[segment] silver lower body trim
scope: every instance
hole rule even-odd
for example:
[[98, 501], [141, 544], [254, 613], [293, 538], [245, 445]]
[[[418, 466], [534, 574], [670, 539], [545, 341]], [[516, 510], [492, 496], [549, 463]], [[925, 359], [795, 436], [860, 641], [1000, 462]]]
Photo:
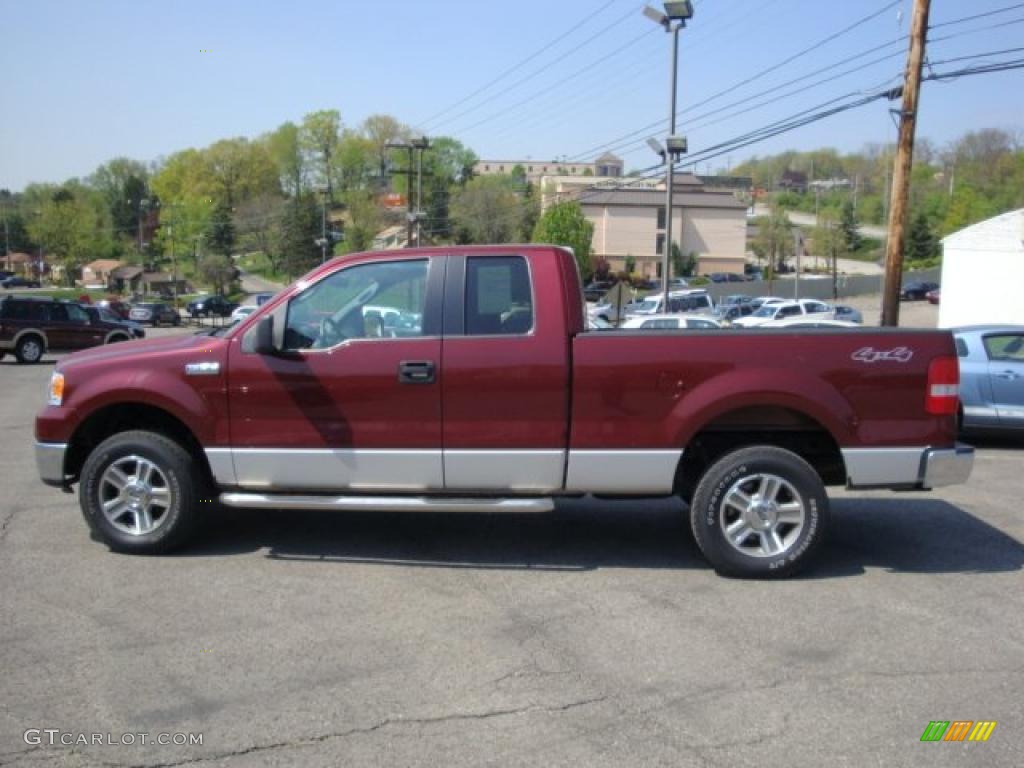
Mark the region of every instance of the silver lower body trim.
[[846, 466], [847, 482], [849, 488], [919, 488], [928, 489], [967, 482], [973, 467], [974, 449], [968, 445], [958, 444], [952, 448], [908, 447], [904, 448], [875, 448], [843, 449], [842, 454]]
[[351, 490], [356, 491], [410, 491], [441, 490], [444, 486], [441, 450], [261, 449], [236, 448], [231, 450], [234, 482], [222, 482], [214, 472], [219, 484], [251, 488], [321, 491]]
[[683, 454], [682, 450], [569, 450], [565, 490], [569, 492], [623, 494], [669, 494], [673, 491], [676, 471]]
[[565, 452], [561, 450], [477, 450], [447, 449], [443, 451], [444, 469], [444, 486], [446, 490], [463, 491], [486, 490], [504, 490], [516, 492], [551, 493], [561, 489], [563, 480]]
[[246, 493], [225, 493], [220, 496], [220, 503], [230, 507], [260, 509], [299, 509], [349, 511], [397, 511], [446, 513], [459, 512], [512, 512], [516, 513], [549, 512], [555, 508], [551, 498], [523, 499], [494, 499], [358, 496], [313, 496]]
[[68, 445], [64, 443], [49, 443], [35, 442], [35, 456], [38, 473], [43, 483], [55, 486], [63, 486], [65, 481], [64, 466], [64, 460]]

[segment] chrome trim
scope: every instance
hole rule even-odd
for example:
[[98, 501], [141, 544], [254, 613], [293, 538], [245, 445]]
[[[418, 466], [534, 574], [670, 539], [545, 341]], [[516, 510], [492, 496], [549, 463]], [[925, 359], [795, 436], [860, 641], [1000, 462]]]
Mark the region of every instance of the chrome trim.
[[683, 455], [682, 449], [666, 450], [569, 450], [565, 490], [571, 492], [623, 494], [669, 494], [673, 491], [676, 470]]
[[225, 493], [220, 495], [220, 502], [226, 506], [241, 508], [264, 509], [323, 509], [339, 511], [400, 511], [445, 513], [454, 512], [512, 512], [516, 513], [539, 512], [551, 512], [555, 507], [551, 498], [521, 499], [493, 499], [447, 498], [369, 496], [312, 496], [245, 493]]
[[443, 451], [444, 463], [444, 487], [448, 490], [505, 490], [521, 492], [552, 492], [561, 489], [565, 465], [565, 450], [483, 450], [447, 449]]
[[440, 490], [444, 487], [442, 450], [393, 449], [389, 450], [242, 448], [233, 448], [232, 453], [236, 485], [247, 488], [304, 490], [405, 491]]
[[65, 486], [64, 461], [67, 448], [67, 443], [45, 443], [36, 441], [35, 446], [35, 456], [38, 473], [43, 483], [55, 486]]
[[925, 488], [934, 488], [958, 484], [966, 483], [972, 473], [975, 452], [973, 447], [962, 443], [957, 443], [953, 449], [928, 449], [924, 454], [921, 464], [921, 485]]
[[185, 363], [184, 370], [186, 376], [212, 376], [219, 375], [220, 371], [220, 363], [216, 361], [203, 361], [197, 362]]
[[923, 455], [927, 447], [918, 447], [841, 449], [846, 468], [847, 484], [850, 488], [862, 487], [867, 488], [901, 487], [914, 486], [919, 482]]
[[221, 486], [233, 486], [237, 484], [232, 448], [208, 448], [204, 451], [215, 482]]

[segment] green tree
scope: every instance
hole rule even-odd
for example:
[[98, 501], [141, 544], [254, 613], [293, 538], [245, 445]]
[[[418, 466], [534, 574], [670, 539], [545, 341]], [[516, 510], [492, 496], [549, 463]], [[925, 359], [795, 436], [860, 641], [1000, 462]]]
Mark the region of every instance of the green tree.
[[860, 248], [861, 242], [861, 238], [859, 232], [859, 223], [857, 220], [856, 211], [852, 202], [848, 200], [843, 205], [841, 211], [840, 228], [844, 238], [845, 251], [850, 252], [856, 251]]
[[211, 286], [216, 293], [221, 294], [227, 293], [227, 287], [234, 278], [236, 271], [230, 258], [220, 253], [206, 253], [199, 260], [199, 277], [207, 284]]
[[289, 201], [281, 217], [281, 231], [280, 235], [283, 271], [291, 278], [302, 275], [320, 262], [321, 252], [315, 241], [321, 234], [321, 210], [315, 195], [307, 192]]
[[215, 190], [214, 195], [217, 200], [231, 207], [258, 196], [280, 192], [280, 176], [266, 143], [250, 142], [243, 137], [218, 141], [203, 152]]
[[290, 197], [299, 196], [306, 187], [308, 169], [300, 137], [300, 128], [291, 121], [284, 123], [266, 137], [266, 143], [270, 156], [275, 164], [283, 188]]
[[149, 197], [148, 172], [142, 163], [122, 156], [100, 165], [88, 180], [88, 184], [99, 192], [103, 197], [109, 210], [114, 230], [130, 241], [134, 238], [142, 208], [141, 200]]
[[913, 217], [907, 234], [906, 247], [906, 257], [909, 262], [929, 262], [938, 256], [939, 250], [939, 243], [925, 214], [919, 213]]
[[752, 244], [752, 248], [759, 259], [767, 259], [768, 265], [769, 291], [771, 291], [775, 272], [779, 265], [784, 264], [786, 257], [792, 255], [794, 248], [794, 244], [789, 220], [784, 210], [777, 206], [772, 208], [770, 215], [765, 217], [760, 217], [754, 222], [758, 228], [758, 233]]
[[573, 252], [583, 281], [589, 281], [592, 275], [591, 250], [593, 231], [593, 224], [586, 218], [578, 201], [569, 200], [553, 204], [541, 215], [534, 228], [532, 241], [536, 243], [545, 243], [569, 247]]
[[235, 211], [234, 220], [239, 242], [248, 250], [258, 252], [264, 255], [268, 262], [272, 273], [276, 274], [281, 271], [281, 253], [280, 244], [281, 218], [287, 204], [285, 200], [275, 195], [265, 195], [242, 203]]
[[391, 115], [375, 114], [367, 117], [360, 126], [361, 134], [370, 141], [379, 171], [379, 177], [382, 181], [387, 178], [387, 171], [390, 164], [390, 151], [387, 145], [391, 142], [399, 141], [409, 138], [409, 130]]
[[820, 223], [812, 231], [811, 252], [817, 257], [824, 258], [829, 265], [833, 276], [833, 297], [837, 298], [838, 286], [836, 282], [836, 276], [838, 272], [838, 259], [847, 254], [847, 240], [842, 221], [831, 211], [824, 211], [819, 218]]
[[66, 188], [56, 190], [28, 222], [28, 230], [32, 239], [58, 261], [63, 270], [64, 281], [69, 286], [73, 285], [82, 264], [104, 254], [104, 235], [109, 233], [109, 216], [102, 206], [92, 206], [84, 196]]
[[481, 176], [473, 179], [455, 193], [451, 207], [452, 217], [457, 226], [457, 239], [463, 243], [507, 243], [516, 239], [520, 232], [523, 215], [523, 205], [509, 178], [497, 176]]
[[232, 211], [227, 205], [221, 204], [215, 207], [209, 221], [205, 237], [205, 241], [209, 250], [216, 254], [230, 258], [234, 250], [236, 239], [236, 232], [232, 218]]
[[341, 117], [338, 110], [321, 110], [305, 114], [300, 131], [300, 143], [311, 159], [311, 165], [316, 168], [315, 175], [319, 184], [325, 188], [329, 199], [334, 200], [334, 186], [333, 182], [336, 152], [340, 141]]

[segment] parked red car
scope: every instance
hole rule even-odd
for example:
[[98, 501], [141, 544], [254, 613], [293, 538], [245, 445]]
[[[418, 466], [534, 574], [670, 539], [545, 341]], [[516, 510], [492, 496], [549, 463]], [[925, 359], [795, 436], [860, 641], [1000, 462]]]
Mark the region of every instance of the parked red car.
[[157, 553], [185, 544], [213, 498], [231, 507], [516, 512], [551, 510], [556, 498], [589, 494], [635, 499], [677, 495], [690, 504], [690, 524], [701, 551], [721, 573], [762, 577], [788, 575], [804, 565], [823, 540], [829, 521], [828, 487], [926, 489], [967, 480], [974, 450], [956, 443], [958, 367], [952, 334], [938, 331], [588, 331], [575, 258], [561, 247], [505, 246], [416, 249], [351, 255], [317, 268], [243, 321], [216, 334], [136, 341], [121, 355], [116, 348], [78, 353], [60, 362], [52, 378], [48, 404], [36, 418], [37, 460], [43, 481], [63, 487], [79, 481], [83, 514], [97, 536], [118, 552]]
[[933, 305], [937, 305], [940, 303], [941, 293], [941, 289], [937, 288], [930, 291], [926, 295], [927, 302]]

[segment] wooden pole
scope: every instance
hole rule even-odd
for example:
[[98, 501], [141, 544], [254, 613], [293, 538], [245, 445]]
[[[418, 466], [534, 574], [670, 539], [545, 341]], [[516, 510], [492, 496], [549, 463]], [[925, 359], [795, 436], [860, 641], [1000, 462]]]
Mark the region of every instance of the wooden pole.
[[911, 36], [901, 110], [898, 142], [893, 171], [886, 252], [886, 262], [881, 325], [895, 327], [899, 322], [899, 301], [903, 264], [903, 242], [908, 210], [908, 198], [921, 80], [921, 74], [927, 35], [930, 0], [915, 0], [911, 28]]

